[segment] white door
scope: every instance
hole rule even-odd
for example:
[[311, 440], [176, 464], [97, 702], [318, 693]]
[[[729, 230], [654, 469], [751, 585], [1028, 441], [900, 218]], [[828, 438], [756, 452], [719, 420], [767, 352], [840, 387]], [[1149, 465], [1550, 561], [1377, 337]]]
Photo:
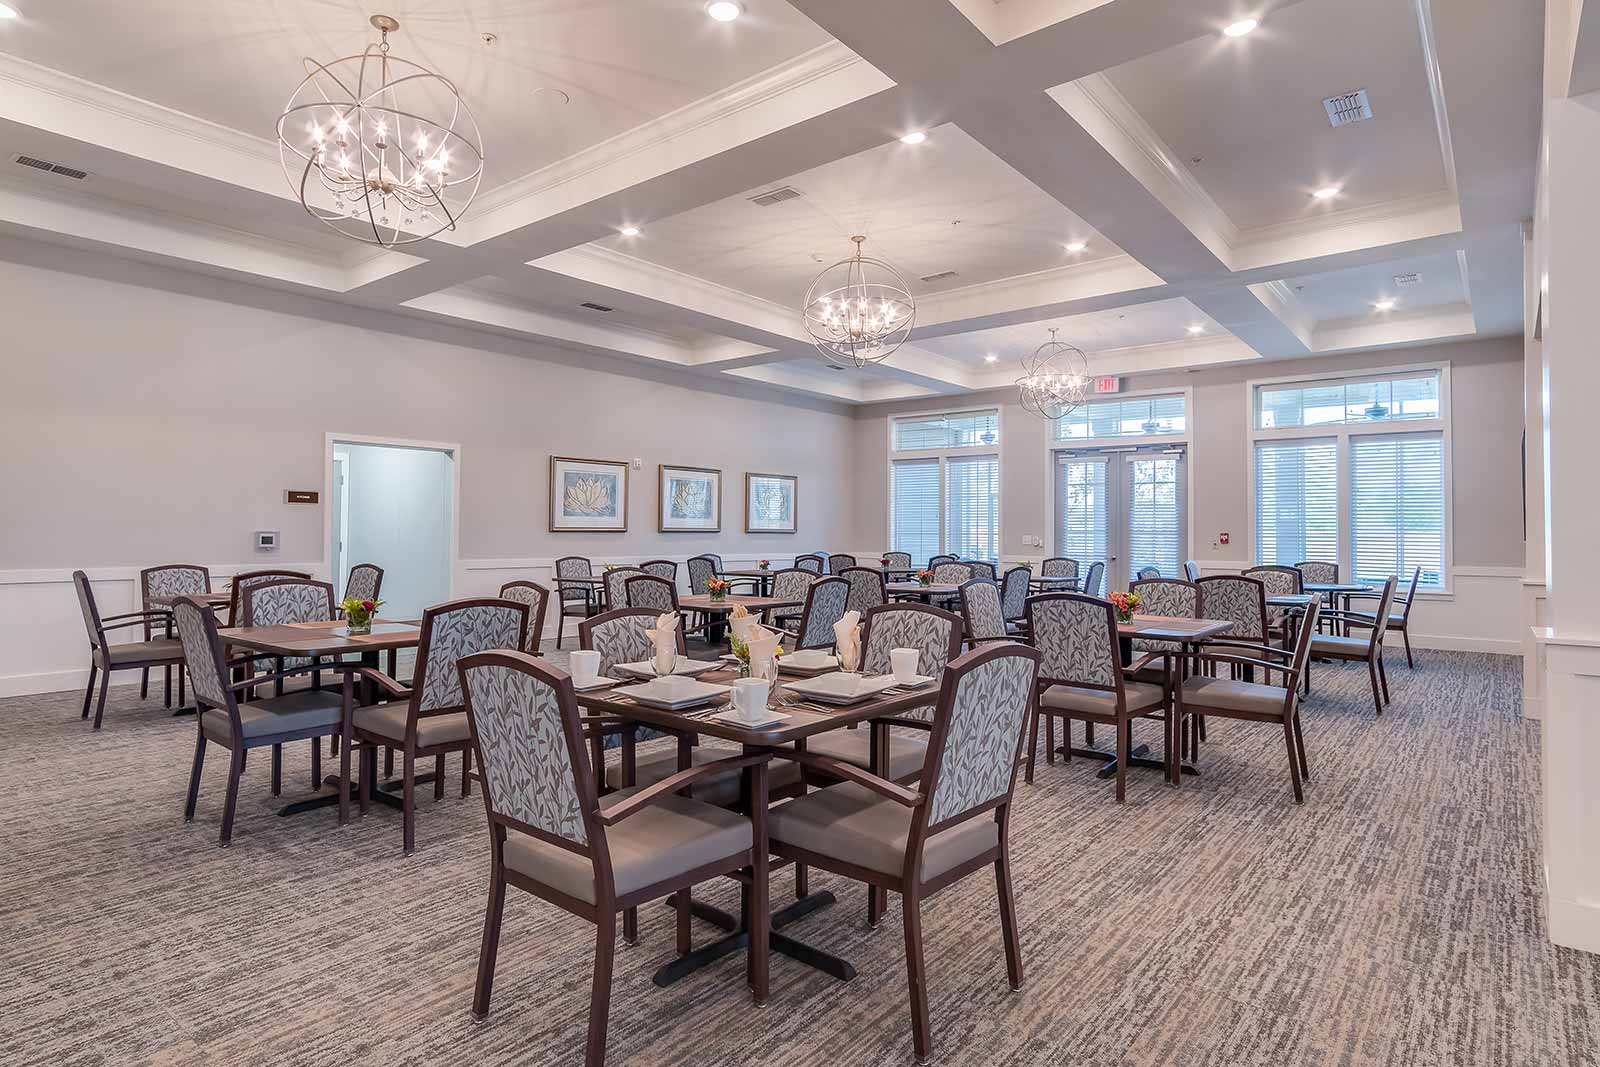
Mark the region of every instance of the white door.
[[1056, 554], [1078, 560], [1083, 574], [1095, 560], [1106, 563], [1100, 594], [1127, 587], [1142, 568], [1155, 567], [1162, 577], [1183, 577], [1182, 564], [1187, 555], [1185, 457], [1182, 448], [1162, 448], [1068, 452], [1056, 453]]

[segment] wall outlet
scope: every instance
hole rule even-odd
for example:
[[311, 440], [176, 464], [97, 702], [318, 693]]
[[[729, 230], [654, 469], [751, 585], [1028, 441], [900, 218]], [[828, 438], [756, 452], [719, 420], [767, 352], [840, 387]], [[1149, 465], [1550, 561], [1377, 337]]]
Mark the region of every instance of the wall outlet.
[[631, 461], [631, 469], [637, 471], [642, 469], [642, 459], [638, 458], [633, 458]]

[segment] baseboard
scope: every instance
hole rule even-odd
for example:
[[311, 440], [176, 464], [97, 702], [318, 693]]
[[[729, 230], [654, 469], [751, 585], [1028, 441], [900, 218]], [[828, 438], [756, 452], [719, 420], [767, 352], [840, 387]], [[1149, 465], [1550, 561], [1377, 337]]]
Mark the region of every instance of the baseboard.
[[[1522, 642], [1515, 640], [1442, 635], [1428, 635], [1413, 633], [1410, 638], [1413, 648], [1445, 651], [1478, 652], [1522, 657], [1525, 651]], [[1399, 634], [1391, 633], [1385, 637], [1386, 648], [1399, 648], [1403, 656], [1403, 648]]]
[[1547, 909], [1549, 938], [1555, 944], [1592, 953], [1600, 953], [1600, 902], [1565, 900], [1547, 896]]
[[[82, 692], [88, 683], [89, 671], [85, 669], [0, 676], [0, 698], [31, 695], [40, 695], [71, 691]], [[115, 687], [139, 684], [140, 671], [113, 671], [111, 685]], [[160, 669], [152, 669], [152, 687], [159, 687], [161, 678]]]

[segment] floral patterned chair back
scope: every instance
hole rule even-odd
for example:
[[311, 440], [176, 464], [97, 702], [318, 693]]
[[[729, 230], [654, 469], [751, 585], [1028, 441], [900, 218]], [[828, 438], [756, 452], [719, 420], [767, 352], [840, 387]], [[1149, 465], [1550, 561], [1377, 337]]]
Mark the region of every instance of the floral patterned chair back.
[[974, 576], [968, 564], [954, 561], [945, 561], [931, 568], [933, 584], [948, 585], [959, 585], [969, 580]]
[[614, 609], [628, 606], [626, 584], [627, 579], [646, 573], [640, 569], [631, 567], [619, 567], [605, 571], [603, 578], [607, 608]]
[[538, 656], [545, 617], [551, 595], [549, 589], [533, 581], [513, 581], [503, 585], [498, 593], [501, 599], [523, 604], [528, 608], [528, 625], [523, 651]]
[[345, 583], [344, 597], [362, 600], [378, 600], [384, 573], [383, 568], [371, 563], [362, 563], [351, 567]]
[[[654, 646], [647, 632], [654, 627], [659, 613], [649, 609], [624, 608], [605, 612], [579, 624], [579, 648], [600, 652], [599, 674], [605, 677], [618, 663], [632, 663], [650, 659]], [[681, 626], [679, 632], [679, 653], [687, 651]]]
[[1262, 566], [1243, 571], [1244, 576], [1261, 580], [1267, 596], [1299, 595], [1303, 592], [1303, 574], [1296, 568], [1277, 566]]
[[936, 554], [929, 558], [927, 569], [932, 570], [936, 569], [940, 564], [957, 562], [958, 557], [952, 554]]
[[[1129, 589], [1139, 595], [1143, 604], [1138, 612], [1145, 614], [1181, 618], [1196, 618], [1198, 609], [1199, 588], [1191, 582], [1156, 577], [1137, 581]], [[1135, 651], [1159, 651], [1182, 652], [1182, 643], [1146, 638], [1133, 638], [1132, 646]]]
[[1152, 579], [1158, 579], [1162, 577], [1160, 569], [1155, 566], [1147, 566], [1139, 569], [1136, 575], [1136, 580], [1141, 581]]
[[1232, 628], [1221, 637], [1225, 640], [1252, 641], [1264, 641], [1266, 637], [1266, 624], [1265, 587], [1261, 580], [1240, 575], [1218, 575], [1201, 578], [1196, 584], [1200, 591], [1198, 618], [1234, 623]]
[[808, 588], [795, 642], [795, 649], [831, 648], [835, 643], [834, 625], [841, 620], [848, 609], [850, 585], [844, 578], [831, 576], [817, 579]]
[[1322, 561], [1303, 561], [1295, 565], [1295, 569], [1301, 573], [1302, 584], [1307, 583], [1335, 584], [1339, 582], [1340, 568], [1338, 562]]
[[217, 631], [217, 623], [213, 612], [197, 602], [186, 598], [181, 598], [173, 603], [174, 624], [184, 652], [185, 664], [196, 700], [210, 707], [226, 711], [236, 728], [238, 717], [224, 652]]
[[1041, 576], [1049, 578], [1077, 578], [1080, 571], [1079, 562], [1075, 559], [1060, 557], [1053, 557], [1043, 560], [1041, 567]]
[[959, 590], [967, 640], [974, 643], [1008, 639], [1003, 612], [1000, 588], [990, 578], [980, 577], [964, 583]]
[[[332, 584], [310, 580], [288, 579], [256, 583], [246, 588], [242, 595], [242, 626], [271, 626], [334, 620], [334, 592]], [[313, 663], [311, 657], [290, 657], [281, 659], [282, 669], [292, 669]]]
[[[915, 648], [919, 652], [917, 674], [940, 677], [949, 664], [960, 654], [963, 622], [960, 617], [944, 610], [914, 603], [892, 603], [868, 611], [863, 618], [862, 673], [870, 675], [892, 672], [891, 651], [896, 648]], [[932, 720], [935, 711], [927, 706], [906, 712], [896, 717], [904, 721], [926, 723]]]
[[626, 581], [626, 604], [632, 608], [646, 608], [658, 612], [670, 612], [678, 610], [676, 587], [668, 580], [651, 575], [632, 575]]
[[289, 579], [310, 580], [310, 574], [304, 572], [283, 570], [263, 570], [236, 574], [232, 580], [229, 613], [229, 626], [242, 625], [242, 593], [252, 586], [266, 582]]
[[708, 583], [710, 579], [718, 577], [721, 571], [720, 559], [709, 555], [698, 555], [687, 560], [688, 573], [690, 589], [693, 594], [705, 594], [709, 592]]
[[804, 603], [808, 588], [821, 577], [819, 573], [797, 567], [776, 571], [773, 576], [772, 594], [775, 599]]
[[928, 828], [941, 828], [965, 817], [979, 817], [1011, 796], [1032, 706], [1040, 654], [1020, 644], [998, 644], [967, 653], [948, 665], [930, 735], [927, 771], [920, 787], [930, 799], [918, 814], [911, 833], [918, 840]]
[[814, 554], [804, 554], [796, 557], [794, 564], [795, 568], [817, 574], [822, 574], [826, 566], [824, 558]]
[[1095, 561], [1090, 566], [1085, 576], [1082, 584], [1083, 592], [1091, 596], [1101, 596], [1105, 565], [1102, 561]]
[[830, 554], [828, 558], [828, 572], [832, 575], [840, 575], [845, 569], [857, 566], [857, 560], [853, 555], [845, 554]]
[[460, 711], [464, 701], [458, 664], [462, 658], [481, 652], [500, 650], [519, 650], [524, 647], [528, 622], [528, 606], [499, 599], [480, 598], [456, 601], [426, 609], [423, 614], [412, 691], [408, 730], [414, 730], [417, 717]]
[[1032, 575], [1029, 567], [1019, 566], [1008, 569], [1001, 583], [1002, 615], [1007, 622], [1020, 620], [1024, 617], [1026, 601], [1029, 594]]
[[891, 551], [884, 553], [882, 559], [886, 561], [886, 567], [891, 570], [909, 570], [912, 566], [912, 556], [910, 552]]
[[560, 596], [563, 603], [575, 601], [582, 602], [587, 600], [592, 593], [592, 587], [586, 582], [569, 580], [588, 578], [592, 577], [592, 563], [588, 557], [570, 556], [555, 560], [555, 575]]
[[883, 572], [877, 569], [862, 567], [847, 567], [837, 574], [849, 584], [848, 609], [864, 613], [871, 608], [879, 606], [887, 602]]
[[665, 580], [675, 585], [677, 580], [677, 564], [671, 560], [657, 559], [642, 563], [640, 567], [645, 573]]
[[1055, 684], [1115, 692], [1123, 686], [1114, 607], [1108, 602], [1086, 594], [1052, 593], [1033, 597], [1028, 601], [1027, 614], [1034, 648], [1039, 652], [1039, 682], [1044, 685]]
[[965, 560], [960, 562], [966, 563], [973, 578], [983, 577], [995, 581], [998, 577], [996, 564], [982, 560]]
[[142, 570], [140, 576], [141, 599], [145, 610], [163, 607], [176, 597], [211, 592], [209, 570], [199, 565], [169, 564]]

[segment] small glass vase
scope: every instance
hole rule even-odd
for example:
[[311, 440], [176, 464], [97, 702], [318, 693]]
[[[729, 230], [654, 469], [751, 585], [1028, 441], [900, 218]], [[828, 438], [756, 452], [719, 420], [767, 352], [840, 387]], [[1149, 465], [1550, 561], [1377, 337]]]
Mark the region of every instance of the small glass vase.
[[369, 616], [357, 622], [354, 618], [347, 619], [347, 633], [350, 635], [370, 635], [372, 628], [372, 618]]
[[709, 591], [709, 598], [712, 603], [725, 601], [727, 595], [726, 590]]
[[1132, 610], [1117, 610], [1116, 615], [1118, 622], [1125, 624], [1132, 622], [1134, 613]]
[[747, 678], [751, 677], [750, 662], [746, 659], [742, 659], [738, 661], [736, 674], [738, 678]]

